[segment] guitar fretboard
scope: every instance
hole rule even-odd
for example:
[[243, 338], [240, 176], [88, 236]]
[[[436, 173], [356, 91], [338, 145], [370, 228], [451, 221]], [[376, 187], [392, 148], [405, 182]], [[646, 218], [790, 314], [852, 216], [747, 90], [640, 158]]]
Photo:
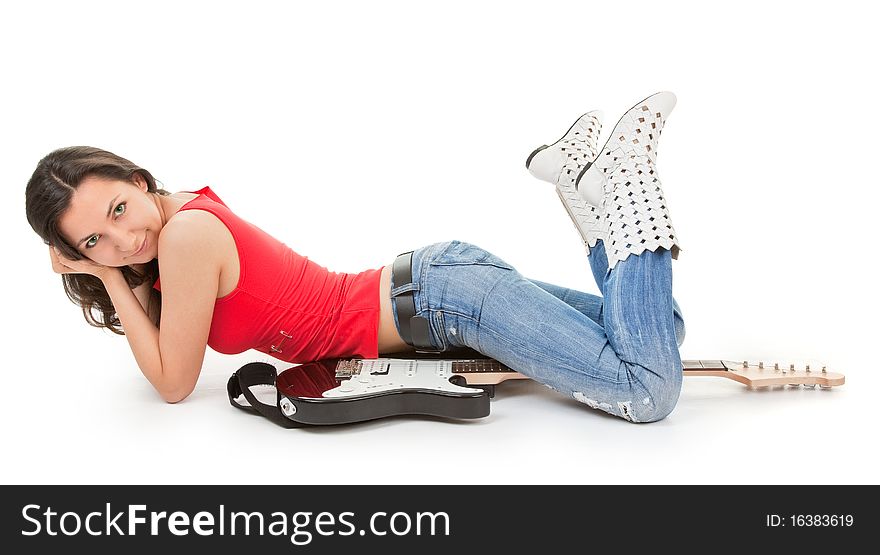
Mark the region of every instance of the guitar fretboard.
[[[682, 366], [685, 374], [703, 371], [736, 371], [740, 372], [751, 369], [764, 370], [765, 366], [764, 362], [750, 363], [748, 361], [738, 362], [712, 359], [699, 359], [697, 360], [682, 360]], [[515, 372], [495, 359], [473, 359], [452, 362], [453, 372], [458, 374], [496, 372]], [[772, 365], [767, 364], [766, 368], [784, 372], [795, 372], [795, 365], [781, 366], [777, 362]], [[825, 373], [827, 369], [823, 366], [819, 372]], [[810, 366], [806, 365], [806, 372], [811, 372]]]
[[[492, 359], [473, 359], [469, 360], [461, 360], [452, 362], [452, 369], [454, 373], [459, 374], [475, 373], [496, 372], [513, 372], [513, 370], [496, 360]], [[726, 370], [730, 369], [731, 363], [726, 364], [721, 360], [684, 360], [683, 365], [683, 371], [694, 370]]]
[[452, 361], [452, 372], [458, 374], [496, 372], [512, 372], [513, 370], [498, 361], [491, 359], [477, 360], [477, 359], [472, 360]]

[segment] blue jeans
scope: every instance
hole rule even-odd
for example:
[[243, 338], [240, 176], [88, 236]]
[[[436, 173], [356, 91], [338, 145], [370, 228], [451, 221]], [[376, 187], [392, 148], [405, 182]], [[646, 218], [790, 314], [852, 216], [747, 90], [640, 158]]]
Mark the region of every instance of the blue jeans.
[[678, 347], [684, 340], [685, 328], [680, 308], [672, 296], [671, 252], [662, 248], [627, 257], [609, 271], [603, 243], [599, 241], [588, 257], [591, 269], [602, 293], [602, 297], [526, 278], [500, 258], [472, 244], [455, 240], [428, 245], [412, 252], [412, 283], [398, 287], [391, 283], [395, 325], [399, 326], [395, 296], [413, 290], [416, 314], [429, 319], [431, 340], [437, 349], [470, 348], [591, 407], [633, 422], [653, 422], [668, 416], [678, 401], [682, 383], [682, 364]]

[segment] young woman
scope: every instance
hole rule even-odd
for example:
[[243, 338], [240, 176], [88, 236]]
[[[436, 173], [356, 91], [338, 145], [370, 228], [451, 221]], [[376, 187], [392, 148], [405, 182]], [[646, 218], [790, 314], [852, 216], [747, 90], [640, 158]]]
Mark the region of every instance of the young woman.
[[330, 272], [237, 216], [210, 188], [172, 194], [158, 187], [150, 172], [112, 153], [86, 146], [56, 149], [40, 161], [26, 188], [26, 212], [30, 224], [48, 246], [53, 270], [62, 275], [67, 296], [82, 307], [87, 322], [126, 336], [139, 368], [165, 400], [174, 403], [187, 397], [196, 385], [207, 345], [222, 353], [239, 353], [252, 348], [288, 362], [298, 363], [334, 357], [376, 357], [382, 354], [415, 350], [474, 349], [580, 402], [635, 423], [661, 420], [673, 410], [681, 389], [682, 367], [678, 347], [684, 339], [683, 315], [672, 297], [671, 261], [679, 251], [656, 169], [657, 142], [664, 123], [675, 104], [675, 96], [665, 91], [647, 98], [625, 113], [600, 152], [596, 148], [600, 127], [599, 112], [585, 113], [556, 144], [539, 148], [528, 157], [526, 166], [537, 178], [552, 182], [581, 235], [602, 297], [525, 278], [504, 260], [474, 245], [456, 240], [432, 244], [398, 256], [392, 264], [355, 274]]

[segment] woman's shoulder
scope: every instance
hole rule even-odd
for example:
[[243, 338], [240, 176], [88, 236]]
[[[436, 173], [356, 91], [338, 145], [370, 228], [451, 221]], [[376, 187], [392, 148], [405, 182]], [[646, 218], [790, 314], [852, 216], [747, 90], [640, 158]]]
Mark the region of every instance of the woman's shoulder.
[[160, 248], [163, 243], [176, 245], [196, 243], [205, 246], [223, 243], [228, 233], [227, 227], [217, 216], [210, 212], [203, 210], [185, 210], [173, 214], [163, 227], [159, 235]]
[[175, 208], [174, 207], [176, 213], [181, 207], [200, 196], [198, 193], [189, 191], [179, 191], [181, 192], [171, 193], [163, 197], [169, 200]]
[[[158, 254], [162, 275], [166, 274], [169, 267], [187, 268], [186, 273], [196, 272], [204, 276], [209, 276], [213, 279], [219, 279], [218, 298], [226, 295], [237, 286], [241, 270], [236, 243], [231, 233], [224, 223], [212, 213], [204, 210], [186, 210], [173, 215], [160, 232]], [[180, 282], [192, 282], [192, 276], [187, 277], [177, 272], [172, 272]]]
[[187, 228], [198, 227], [204, 227], [206, 232], [217, 226], [213, 223], [219, 223], [219, 218], [206, 210], [196, 209], [183, 209], [202, 195], [202, 190], [198, 191], [184, 191], [170, 194], [163, 203], [166, 211], [170, 214], [161, 232], [178, 228], [183, 231]]

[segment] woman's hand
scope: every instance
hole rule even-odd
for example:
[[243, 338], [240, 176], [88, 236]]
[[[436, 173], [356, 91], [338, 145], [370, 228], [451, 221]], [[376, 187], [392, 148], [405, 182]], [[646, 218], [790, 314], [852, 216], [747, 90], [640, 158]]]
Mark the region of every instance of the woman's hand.
[[64, 257], [56, 247], [50, 245], [50, 255], [53, 271], [58, 274], [87, 274], [92, 275], [102, 280], [116, 268], [110, 267], [98, 264], [88, 259], [78, 260], [72, 260]]

